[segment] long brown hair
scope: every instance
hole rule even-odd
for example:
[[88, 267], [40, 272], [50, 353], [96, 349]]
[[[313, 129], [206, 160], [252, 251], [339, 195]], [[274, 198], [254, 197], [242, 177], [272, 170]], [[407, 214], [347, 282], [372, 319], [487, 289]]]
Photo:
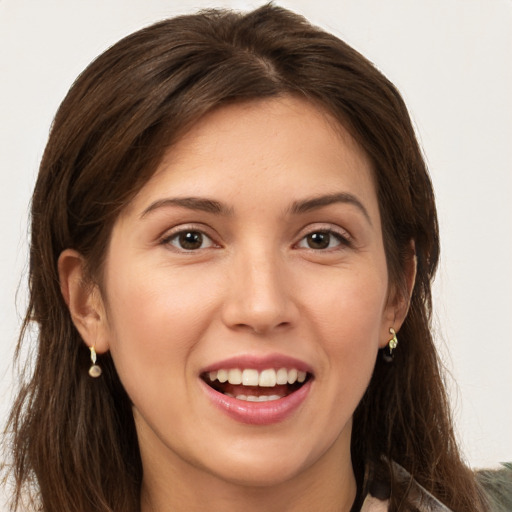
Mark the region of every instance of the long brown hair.
[[113, 223], [123, 208], [151, 176], [165, 152], [200, 116], [222, 105], [287, 94], [299, 96], [322, 108], [347, 128], [372, 159], [381, 212], [386, 254], [391, 282], [400, 289], [405, 286], [404, 266], [414, 240], [417, 259], [417, 277], [394, 363], [386, 364], [379, 356], [370, 385], [354, 416], [352, 456], [359, 488], [366, 486], [369, 469], [392, 480], [391, 511], [408, 509], [406, 494], [396, 482], [391, 461], [399, 463], [423, 486], [456, 512], [484, 510], [483, 500], [470, 470], [463, 464], [456, 445], [440, 365], [430, 331], [431, 283], [438, 262], [439, 248], [437, 219], [431, 183], [405, 106], [398, 91], [370, 62], [338, 38], [310, 25], [304, 18], [270, 4], [247, 14], [213, 10], [163, 21], [125, 38], [95, 60], [78, 78], [56, 114], [31, 203], [30, 303], [18, 346], [18, 355], [32, 322], [38, 326], [36, 355], [29, 376], [24, 380], [9, 420], [13, 473], [15, 480], [14, 509], [28, 496], [44, 511], [138, 511], [142, 469], [130, 403], [109, 355], [102, 356], [103, 377], [92, 381], [88, 376], [88, 351], [73, 324], [59, 288], [57, 260], [63, 249], [74, 248], [85, 257], [91, 282], [101, 283], [102, 264]]

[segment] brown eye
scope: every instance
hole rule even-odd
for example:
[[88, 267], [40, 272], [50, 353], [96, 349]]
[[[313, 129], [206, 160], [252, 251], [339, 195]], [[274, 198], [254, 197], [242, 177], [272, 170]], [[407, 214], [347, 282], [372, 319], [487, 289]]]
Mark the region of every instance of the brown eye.
[[203, 237], [201, 233], [197, 232], [185, 232], [178, 235], [178, 239], [180, 247], [187, 250], [192, 250], [199, 249], [201, 246], [203, 241]]
[[211, 247], [214, 245], [211, 239], [203, 233], [199, 231], [186, 230], [175, 234], [168, 238], [165, 242], [182, 251], [193, 251]]
[[303, 237], [298, 244], [298, 247], [303, 248], [317, 250], [335, 249], [341, 246], [346, 246], [350, 245], [348, 240], [340, 234], [336, 232], [325, 230], [327, 231], [315, 231], [308, 234]]
[[307, 244], [309, 248], [316, 249], [324, 249], [330, 246], [331, 234], [324, 232], [315, 232], [317, 233], [312, 233], [306, 236]]

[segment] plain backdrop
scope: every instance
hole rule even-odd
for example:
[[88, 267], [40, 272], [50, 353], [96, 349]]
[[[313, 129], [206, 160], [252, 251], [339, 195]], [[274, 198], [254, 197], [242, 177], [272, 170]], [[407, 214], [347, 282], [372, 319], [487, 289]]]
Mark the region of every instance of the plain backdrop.
[[[495, 466], [499, 461], [512, 460], [512, 99], [512, 0], [284, 0], [279, 4], [306, 15], [310, 20], [340, 36], [375, 63], [401, 91], [409, 107], [428, 163], [437, 195], [442, 241], [442, 260], [435, 286], [435, 335], [450, 374], [449, 384], [459, 440], [472, 466]], [[0, 354], [0, 420], [4, 422], [15, 384], [11, 358], [26, 300], [27, 224], [30, 196], [54, 112], [77, 75], [92, 59], [123, 36], [159, 19], [209, 6], [226, 7], [245, 10], [263, 4], [257, 1], [113, 0], [0, 0]]]

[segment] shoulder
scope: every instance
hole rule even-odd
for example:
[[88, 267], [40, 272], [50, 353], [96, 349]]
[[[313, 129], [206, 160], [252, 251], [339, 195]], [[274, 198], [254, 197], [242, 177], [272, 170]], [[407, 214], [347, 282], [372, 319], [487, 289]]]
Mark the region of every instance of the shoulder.
[[[415, 480], [411, 476], [408, 471], [401, 466], [393, 462], [393, 470], [398, 480], [403, 482], [408, 488], [407, 500], [410, 506], [417, 512], [453, 512], [448, 507], [441, 502], [424, 488]], [[389, 484], [385, 485], [379, 485], [383, 482], [371, 482], [370, 491], [365, 500], [360, 512], [386, 512], [389, 508], [389, 500], [383, 496], [389, 496]], [[388, 490], [387, 493], [382, 491], [385, 486]]]
[[488, 499], [491, 511], [494, 512], [506, 512], [512, 510], [512, 463], [504, 463], [501, 469], [492, 469], [478, 470], [476, 473], [477, 480], [483, 489]]
[[372, 496], [368, 495], [365, 500], [363, 504], [360, 512], [388, 512], [388, 500], [383, 501]]
[[[417, 512], [452, 512], [449, 508], [444, 505], [438, 500], [416, 483], [414, 483], [409, 497], [414, 508]], [[361, 509], [361, 512], [387, 512], [389, 508], [389, 500], [381, 500], [369, 494], [366, 498]]]
[[403, 467], [393, 462], [394, 469], [399, 478], [411, 483], [409, 492], [407, 497], [412, 505], [420, 512], [452, 512], [451, 510], [417, 482]]

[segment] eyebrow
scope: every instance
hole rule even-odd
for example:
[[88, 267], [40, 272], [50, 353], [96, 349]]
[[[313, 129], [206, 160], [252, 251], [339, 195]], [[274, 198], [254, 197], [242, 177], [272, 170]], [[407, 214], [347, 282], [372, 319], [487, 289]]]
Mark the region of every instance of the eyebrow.
[[[233, 210], [222, 203], [213, 199], [194, 197], [180, 197], [176, 198], [166, 198], [155, 201], [142, 212], [140, 218], [143, 218], [153, 211], [165, 207], [179, 207], [194, 210], [202, 211], [218, 215], [229, 215], [233, 213]], [[349, 193], [343, 192], [319, 196], [293, 202], [288, 211], [293, 214], [303, 214], [327, 206], [338, 203], [350, 204], [355, 206], [361, 211], [371, 226], [372, 224], [371, 219], [367, 210], [359, 199], [355, 196]]]
[[369, 213], [361, 201], [355, 196], [349, 193], [343, 192], [313, 197], [312, 198], [296, 201], [291, 205], [290, 212], [294, 214], [300, 214], [309, 212], [327, 206], [338, 203], [350, 204], [353, 205], [359, 209], [370, 224], [373, 226]]
[[172, 206], [207, 212], [219, 215], [228, 215], [232, 213], [232, 210], [221, 203], [215, 200], [205, 198], [191, 197], [180, 197], [178, 198], [167, 198], [158, 200], [154, 202], [143, 211], [140, 217], [141, 219], [150, 213], [160, 208]]

